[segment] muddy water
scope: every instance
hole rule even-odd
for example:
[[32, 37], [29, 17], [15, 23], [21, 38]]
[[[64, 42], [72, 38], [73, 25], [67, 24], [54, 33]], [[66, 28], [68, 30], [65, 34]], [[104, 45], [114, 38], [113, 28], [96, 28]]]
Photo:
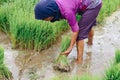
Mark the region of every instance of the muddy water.
[[[95, 29], [95, 35], [94, 39], [93, 46], [88, 48], [87, 44], [86, 46], [87, 39], [85, 40], [84, 59], [83, 64], [81, 65], [77, 65], [73, 62], [76, 58], [77, 53], [76, 51], [76, 47], [75, 45], [72, 51], [68, 57], [69, 62], [71, 66], [71, 72], [63, 73], [62, 71], [62, 73], [58, 71], [54, 71], [52, 67], [52, 61], [58, 56], [60, 51], [59, 50], [61, 41], [59, 38], [59, 40], [56, 44], [52, 46], [48, 49], [41, 52], [37, 52], [30, 50], [15, 50], [11, 48], [11, 43], [9, 39], [6, 35], [6, 34], [0, 31], [0, 44], [5, 50], [5, 63], [13, 74], [14, 80], [50, 80], [50, 78], [57, 76], [61, 76], [66, 75], [71, 76], [76, 74], [77, 75], [81, 75], [85, 73], [87, 73], [93, 75], [97, 75], [102, 76], [104, 73], [105, 67], [106, 69], [109, 64], [109, 61], [113, 59], [115, 51], [116, 48], [120, 48], [120, 10], [118, 10], [109, 17], [105, 19], [105, 24], [102, 26], [96, 26]], [[63, 35], [70, 34], [72, 33], [69, 30], [68, 32]], [[61, 37], [62, 39], [62, 36]]]

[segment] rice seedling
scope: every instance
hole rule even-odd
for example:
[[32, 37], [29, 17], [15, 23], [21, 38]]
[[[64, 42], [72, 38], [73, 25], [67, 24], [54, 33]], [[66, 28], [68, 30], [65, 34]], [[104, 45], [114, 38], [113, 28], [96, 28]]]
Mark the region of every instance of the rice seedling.
[[120, 80], [120, 50], [118, 49], [116, 49], [115, 54], [115, 59], [110, 65], [108, 68], [108, 69], [105, 70], [105, 74], [103, 78], [103, 80]]
[[71, 41], [69, 36], [64, 36], [64, 38], [62, 40], [61, 50], [60, 48], [61, 52], [65, 52], [63, 51], [67, 50], [68, 46], [69, 48], [70, 42]]
[[[70, 71], [70, 67], [66, 56], [64, 55], [62, 55], [60, 54], [54, 62], [54, 65], [53, 66], [55, 70], [65, 71], [66, 72]], [[69, 48], [70, 42], [70, 37], [68, 36], [64, 36], [63, 40], [62, 41], [61, 49], [61, 53], [64, 52], [66, 49], [67, 51], [68, 46]]]
[[116, 64], [120, 63], [120, 50], [118, 48], [115, 52], [115, 64]]
[[1, 77], [0, 78], [6, 78], [7, 80], [11, 80], [12, 76], [12, 75], [8, 68], [5, 66], [4, 61], [4, 50], [1, 46], [0, 48], [0, 75]]
[[0, 65], [2, 65], [4, 61], [4, 50], [1, 46], [0, 48]]
[[4, 79], [7, 80], [5, 79], [10, 80], [12, 79], [12, 75], [8, 68], [4, 65], [6, 64], [2, 64], [1, 66], [0, 64], [0, 75], [2, 78], [6, 78]]
[[110, 68], [109, 68], [105, 71], [105, 75], [104, 80], [120, 80], [120, 62], [119, 64], [113, 65], [112, 64]]
[[0, 5], [4, 5], [4, 3], [7, 3], [15, 1], [16, 0], [0, 0]]

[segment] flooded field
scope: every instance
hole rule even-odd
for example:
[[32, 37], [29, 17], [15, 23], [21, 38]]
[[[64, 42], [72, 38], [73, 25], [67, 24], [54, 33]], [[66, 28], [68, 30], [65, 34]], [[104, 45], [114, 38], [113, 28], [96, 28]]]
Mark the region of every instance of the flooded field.
[[[82, 65], [77, 65], [73, 62], [76, 58], [77, 54], [76, 50], [76, 46], [75, 45], [72, 51], [68, 57], [69, 62], [71, 66], [71, 71], [66, 73], [64, 72], [55, 71], [52, 66], [52, 63], [57, 56], [59, 55], [60, 49], [61, 40], [62, 36], [61, 37], [57, 42], [57, 43], [52, 46], [48, 49], [40, 52], [36, 52], [32, 50], [28, 50], [14, 49], [11, 48], [11, 43], [9, 39], [6, 34], [1, 31], [0, 32], [0, 44], [5, 50], [5, 63], [13, 74], [14, 80], [51, 80], [49, 79], [56, 76], [69, 75], [67, 76], [77, 75], [81, 75], [85, 73], [90, 73], [88, 74], [102, 76], [104, 73], [105, 67], [106, 69], [109, 64], [110, 60], [112, 60], [114, 56], [115, 50], [116, 48], [120, 48], [120, 10], [118, 10], [109, 17], [105, 19], [105, 24], [101, 26], [95, 26], [95, 33], [93, 45], [91, 48], [91, 49], [87, 47], [86, 40], [85, 43], [84, 56], [84, 60]], [[70, 30], [63, 35], [70, 34], [71, 34]]]

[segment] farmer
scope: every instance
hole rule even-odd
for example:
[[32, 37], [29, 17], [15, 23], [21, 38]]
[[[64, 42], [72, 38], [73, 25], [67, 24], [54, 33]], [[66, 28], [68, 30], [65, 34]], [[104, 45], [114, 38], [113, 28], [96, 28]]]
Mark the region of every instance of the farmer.
[[[68, 22], [70, 26], [72, 31], [72, 35], [71, 42], [69, 47], [66, 51], [61, 54], [63, 54], [67, 56], [71, 51], [76, 41], [77, 51], [77, 56], [76, 63], [82, 63], [83, 59], [84, 42], [84, 39], [88, 38], [88, 42], [87, 43], [88, 45], [92, 45], [93, 43], [93, 38], [94, 32], [92, 28], [96, 23], [96, 17], [97, 17], [99, 12], [101, 8], [102, 2], [102, 0], [39, 0], [41, 1], [37, 4], [36, 5], [34, 10], [35, 14], [35, 18], [39, 20], [43, 20], [53, 22], [58, 21], [62, 19], [66, 19]], [[79, 15], [80, 13], [82, 17], [81, 17], [80, 21], [78, 21], [76, 20], [76, 16], [77, 12]]]

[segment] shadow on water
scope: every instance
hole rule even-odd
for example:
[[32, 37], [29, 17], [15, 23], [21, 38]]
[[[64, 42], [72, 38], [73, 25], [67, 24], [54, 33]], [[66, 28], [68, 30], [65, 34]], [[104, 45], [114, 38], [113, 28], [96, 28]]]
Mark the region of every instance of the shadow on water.
[[[5, 51], [5, 63], [13, 74], [14, 80], [50, 80], [50, 78], [57, 76], [61, 76], [61, 77], [66, 75], [70, 76], [75, 75], [81, 75], [85, 73], [87, 73], [93, 75], [100, 75], [102, 76], [104, 72], [104, 69], [107, 68], [107, 64], [108, 65], [110, 60], [114, 57], [115, 50], [116, 48], [120, 48], [120, 41], [119, 43], [120, 37], [120, 29], [119, 24], [120, 26], [120, 11], [117, 11], [111, 16], [106, 19], [106, 25], [105, 23], [104, 27], [100, 27], [96, 26], [95, 29], [95, 33], [93, 46], [92, 47], [88, 47], [86, 44], [87, 39], [86, 41], [85, 39], [85, 46], [83, 58], [83, 64], [81, 65], [75, 64], [75, 60], [77, 55], [76, 48], [76, 46], [75, 45], [72, 51], [68, 57], [69, 62], [71, 66], [71, 71], [69, 72], [61, 72], [53, 70], [52, 63], [54, 60], [59, 54], [60, 50], [59, 51], [61, 41], [59, 38], [59, 40], [56, 44], [52, 46], [48, 49], [40, 52], [36, 52], [31, 50], [15, 50], [11, 49], [11, 43], [7, 36], [2, 32], [0, 30], [0, 45], [4, 47]], [[69, 32], [65, 33], [65, 35], [67, 34], [71, 34], [70, 30]], [[62, 39], [62, 36], [61, 37]]]

